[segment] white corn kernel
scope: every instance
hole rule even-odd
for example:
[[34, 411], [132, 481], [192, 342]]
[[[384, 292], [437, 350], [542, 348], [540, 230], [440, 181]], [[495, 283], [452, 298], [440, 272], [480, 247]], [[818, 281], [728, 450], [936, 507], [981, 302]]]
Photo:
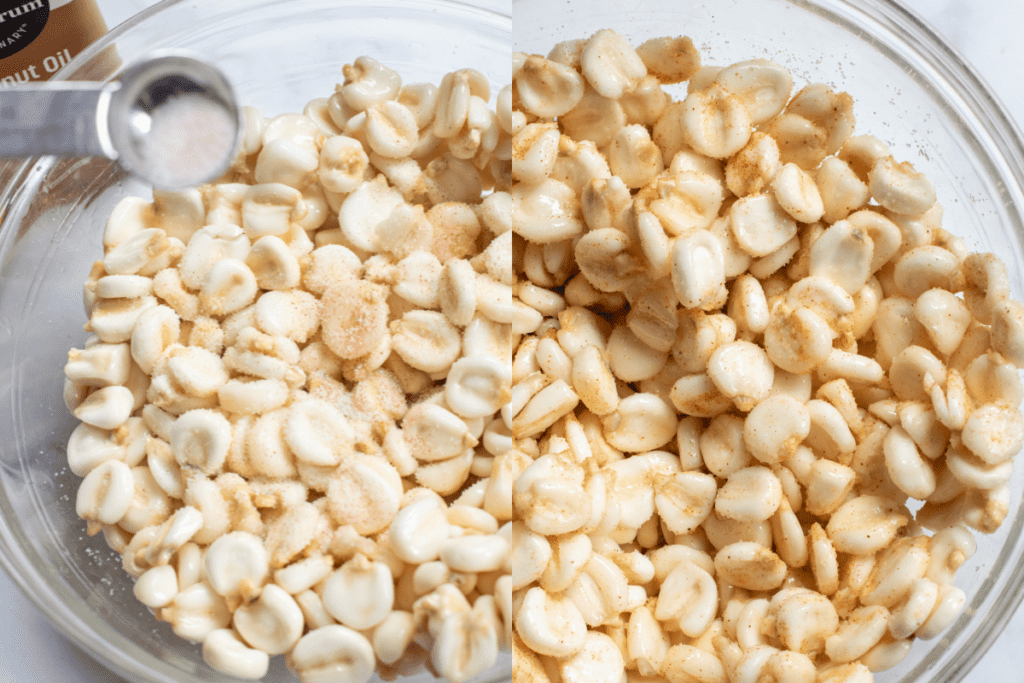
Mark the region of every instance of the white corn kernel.
[[346, 418], [333, 406], [326, 401], [313, 400], [294, 403], [288, 410], [283, 433], [284, 438], [297, 460], [315, 465], [328, 466], [338, 465], [344, 452], [352, 445], [354, 434]]
[[810, 171], [819, 165], [827, 156], [828, 131], [823, 127], [798, 114], [786, 112], [769, 121], [766, 131], [776, 140], [783, 163], [796, 163], [802, 170]]
[[205, 575], [212, 588], [220, 595], [227, 597], [242, 596], [245, 600], [259, 593], [269, 574], [269, 558], [262, 540], [251, 534], [239, 530], [220, 537], [211, 544], [204, 555], [204, 563]]
[[778, 508], [782, 497], [782, 490], [780, 481], [768, 468], [758, 466], [741, 469], [731, 474], [724, 485], [719, 490], [715, 499], [715, 510], [721, 516], [743, 522], [759, 522], [769, 519]]
[[541, 432], [549, 427], [562, 417], [571, 412], [579, 404], [579, 398], [564, 380], [556, 380], [535, 394], [515, 416], [512, 420], [510, 425], [514, 436], [521, 438], [532, 436]]
[[294, 596], [304, 592], [324, 579], [330, 574], [333, 568], [333, 561], [331, 557], [324, 555], [315, 555], [276, 570], [273, 575], [274, 582], [289, 593]]
[[842, 220], [832, 224], [814, 243], [810, 251], [810, 275], [826, 277], [837, 283], [852, 296], [864, 287], [871, 274], [870, 268], [873, 252], [873, 241], [866, 233], [847, 221]]
[[747, 253], [754, 257], [761, 257], [772, 253], [788, 242], [796, 235], [797, 227], [795, 222], [771, 195], [762, 194], [743, 198], [735, 202], [730, 209], [729, 214], [733, 233], [740, 247]]
[[957, 285], [962, 282], [958, 259], [949, 251], [938, 246], [929, 245], [913, 248], [900, 256], [893, 274], [895, 285], [906, 295], [914, 299], [932, 288], [939, 288], [957, 290]]
[[290, 223], [304, 217], [307, 211], [300, 191], [281, 183], [267, 183], [252, 186], [247, 190], [241, 207], [242, 227], [250, 241], [254, 241], [265, 235], [282, 235], [288, 232]]
[[895, 538], [899, 529], [908, 523], [909, 517], [903, 513], [903, 507], [894, 502], [875, 496], [862, 495], [843, 504], [831, 517], [826, 529], [837, 551], [859, 555], [872, 554], [885, 547]]
[[155, 609], [163, 607], [171, 603], [178, 592], [178, 579], [174, 567], [167, 565], [149, 569], [137, 580], [133, 589], [133, 593], [137, 599], [148, 607]]
[[411, 564], [418, 564], [436, 559], [439, 555], [441, 548], [448, 537], [448, 525], [443, 508], [435, 498], [424, 497], [402, 508], [393, 520], [390, 530], [390, 537], [393, 549], [398, 557]]
[[769, 396], [774, 376], [774, 368], [767, 354], [757, 345], [743, 341], [736, 341], [720, 345], [710, 357], [706, 372], [722, 395], [732, 399], [740, 411], [748, 411]]
[[327, 138], [319, 155], [318, 177], [324, 188], [331, 192], [346, 194], [355, 190], [363, 180], [369, 161], [365, 151], [358, 141], [346, 136], [338, 135]]
[[177, 594], [171, 604], [163, 610], [164, 619], [171, 623], [175, 634], [188, 641], [198, 643], [204, 641], [213, 631], [226, 628], [231, 622], [231, 613], [223, 598], [215, 593], [207, 583], [198, 583]]
[[778, 148], [774, 139], [761, 132], [755, 132], [746, 146], [726, 163], [726, 185], [736, 196], [744, 196], [759, 193], [769, 186], [781, 167]]
[[681, 36], [676, 38], [662, 37], [649, 39], [637, 48], [637, 53], [643, 61], [649, 73], [653, 75], [663, 84], [679, 83], [690, 78], [700, 65], [700, 55], [690, 38]]
[[734, 472], [746, 467], [751, 461], [751, 453], [746, 449], [743, 418], [733, 415], [724, 414], [715, 416], [699, 439], [699, 449], [705, 465], [711, 473], [718, 477], [725, 478]]
[[373, 152], [388, 158], [402, 158], [410, 154], [415, 148], [419, 140], [418, 126], [413, 113], [401, 103], [389, 100], [377, 103], [366, 110], [366, 140]]
[[829, 537], [818, 523], [813, 523], [808, 534], [809, 556], [809, 564], [818, 590], [821, 594], [830, 596], [836, 593], [840, 585], [840, 580], [838, 558], [836, 548]]
[[699, 681], [703, 683], [725, 683], [729, 680], [722, 662], [716, 654], [691, 645], [677, 644], [670, 648], [663, 659], [661, 671], [669, 680], [680, 681]]
[[770, 315], [763, 288], [759, 281], [751, 275], [744, 274], [735, 279], [728, 306], [728, 315], [737, 322], [738, 328], [747, 330], [753, 333], [763, 333], [770, 321]]
[[786, 163], [771, 181], [771, 187], [776, 200], [783, 209], [796, 220], [805, 223], [812, 223], [821, 219], [825, 210], [821, 195], [813, 179], [809, 174], [794, 163]]
[[631, 612], [627, 629], [627, 652], [630, 659], [635, 660], [639, 671], [645, 675], [654, 675], [659, 671], [671, 644], [671, 642], [659, 623], [647, 607], [643, 606]]
[[357, 555], [332, 573], [324, 582], [322, 596], [326, 610], [341, 623], [357, 630], [364, 630], [377, 625], [391, 612], [394, 601], [394, 585], [392, 576], [387, 566], [380, 562], [370, 561], [361, 555]]
[[256, 240], [245, 259], [246, 264], [252, 271], [260, 288], [271, 290], [285, 290], [293, 288], [299, 284], [301, 273], [298, 260], [288, 247], [286, 243], [278, 237], [272, 235], [268, 235]]
[[967, 599], [962, 589], [952, 585], [941, 585], [939, 589], [938, 595], [934, 609], [922, 626], [915, 633], [916, 637], [923, 639], [930, 639], [935, 637], [949, 626], [959, 615], [966, 605]]
[[955, 572], [968, 560], [973, 556], [977, 548], [976, 540], [971, 532], [962, 524], [957, 524], [937, 531], [932, 538], [929, 548], [930, 558], [926, 578], [940, 585], [951, 585], [955, 578]]
[[368, 639], [355, 630], [339, 625], [329, 625], [312, 630], [302, 637], [286, 658], [291, 669], [296, 672], [303, 683], [316, 683], [336, 677], [349, 683], [366, 683], [371, 679], [375, 666], [374, 650]]
[[133, 409], [134, 399], [132, 393], [128, 388], [119, 386], [111, 386], [98, 389], [89, 394], [72, 413], [83, 422], [99, 429], [113, 430], [119, 427], [127, 421]]
[[842, 504], [853, 489], [856, 479], [856, 472], [849, 467], [829, 460], [822, 459], [816, 461], [812, 466], [807, 478], [805, 507], [810, 514], [821, 515], [827, 515], [834, 511]]
[[355, 112], [363, 111], [380, 102], [394, 99], [398, 95], [401, 85], [401, 79], [398, 73], [368, 56], [360, 56], [351, 64], [346, 64], [342, 69], [345, 79], [344, 85], [340, 86], [339, 91], [345, 102]]
[[398, 513], [403, 489], [400, 476], [394, 466], [383, 458], [361, 453], [350, 453], [341, 463], [333, 475], [327, 489], [328, 510], [332, 518], [340, 524], [353, 526], [360, 534], [376, 533], [388, 527]]
[[632, 453], [651, 451], [662, 447], [675, 437], [678, 425], [676, 416], [667, 402], [654, 394], [638, 393], [624, 399], [620, 402], [616, 411], [603, 417], [602, 423], [605, 428], [604, 436], [608, 443], [619, 450]]
[[587, 494], [582, 485], [582, 471], [578, 468], [567, 467], [551, 455], [545, 455], [534, 461], [515, 481], [512, 498], [514, 507], [529, 528], [538, 533], [549, 535], [572, 532], [582, 527], [590, 517], [591, 512], [584, 504]]
[[311, 150], [315, 150], [323, 136], [319, 128], [313, 120], [303, 115], [294, 113], [288, 113], [276, 116], [265, 123], [261, 133], [262, 145], [266, 145], [276, 139], [285, 138], [302, 145]]
[[771, 520], [772, 534], [777, 553], [790, 567], [801, 567], [807, 564], [808, 558], [808, 544], [802, 527], [790, 503], [790, 485], [785, 481], [788, 470], [779, 471], [780, 481], [784, 481], [783, 486], [784, 494], [780, 502], [780, 506]]
[[875, 161], [868, 174], [871, 194], [880, 205], [900, 215], [918, 216], [924, 213], [935, 203], [936, 197], [934, 188], [929, 180], [908, 162], [898, 163], [889, 155]]
[[[557, 556], [553, 552], [549, 561], [543, 568], [543, 572], [540, 577], [540, 584], [547, 592], [561, 592], [568, 588], [578, 577], [590, 556], [592, 547], [589, 537], [583, 534], [577, 534], [568, 536], [562, 540], [554, 540]], [[514, 573], [519, 578], [519, 570]]]
[[824, 209], [823, 220], [827, 223], [837, 223], [865, 205], [870, 197], [868, 186], [858, 178], [845, 162], [835, 157], [828, 157], [822, 161], [815, 174], [815, 181], [823, 202]]
[[443, 620], [431, 653], [432, 661], [437, 671], [445, 678], [453, 683], [461, 683], [483, 672], [495, 664], [498, 650], [498, 639], [495, 621], [479, 600], [472, 610], [448, 615]]
[[607, 622], [626, 609], [628, 602], [628, 582], [623, 572], [614, 562], [595, 552], [584, 566], [583, 572], [564, 594], [573, 601], [584, 620], [590, 626], [596, 626]]
[[375, 627], [372, 638], [373, 648], [378, 660], [385, 664], [393, 664], [399, 660], [406, 651], [410, 644], [415, 633], [415, 622], [412, 614], [406, 611], [396, 610], [390, 613], [387, 618]]
[[250, 648], [230, 629], [217, 629], [208, 634], [203, 642], [203, 660], [215, 670], [237, 678], [256, 680], [263, 678], [269, 669], [269, 655], [261, 650]]
[[365, 281], [354, 281], [335, 284], [328, 288], [321, 300], [321, 333], [324, 341], [333, 353], [344, 359], [353, 359], [366, 355], [375, 349], [387, 333], [388, 311], [385, 287]]
[[889, 615], [888, 610], [881, 606], [865, 606], [855, 609], [847, 620], [841, 624], [838, 631], [826, 639], [825, 652], [833, 662], [842, 663], [851, 662], [864, 654], [880, 641], [887, 629]]
[[931, 289], [921, 294], [917, 299], [914, 306], [915, 317], [924, 327], [937, 350], [948, 357], [959, 345], [971, 322], [971, 315], [966, 305], [952, 293], [942, 289]]
[[103, 260], [104, 271], [112, 275], [129, 275], [139, 273], [145, 275], [144, 271], [151, 260], [158, 255], [166, 252], [172, 248], [165, 232], [158, 228], [148, 228], [138, 232], [119, 243], [108, 251]]
[[90, 471], [79, 486], [76, 501], [76, 512], [80, 518], [91, 521], [97, 521], [103, 524], [116, 524], [125, 514], [131, 505], [135, 488], [132, 472], [128, 465], [118, 460], [106, 460]]
[[219, 261], [211, 268], [203, 284], [199, 294], [199, 303], [207, 315], [226, 315], [240, 310], [253, 302], [258, 291], [258, 287], [255, 276], [245, 263], [235, 259], [227, 258]]
[[610, 170], [617, 176], [623, 180], [627, 187], [633, 189], [645, 186], [664, 170], [664, 164], [660, 150], [652, 141], [646, 127], [636, 124], [620, 129], [611, 142], [608, 153]]
[[[870, 669], [859, 661], [832, 667], [822, 673], [817, 680], [817, 683], [870, 683], [874, 680]], [[863, 657], [867, 657], [866, 653]]]
[[170, 444], [176, 458], [180, 465], [194, 467], [209, 475], [219, 472], [225, 462], [231, 442], [232, 432], [231, 425], [223, 415], [211, 410], [193, 410], [184, 414], [177, 419], [171, 429]]
[[724, 266], [721, 244], [717, 237], [706, 230], [699, 230], [676, 239], [672, 249], [671, 266], [672, 283], [677, 296], [684, 307], [710, 309], [721, 307], [726, 298]]
[[601, 96], [615, 99], [632, 90], [646, 74], [646, 67], [631, 45], [621, 36], [613, 30], [605, 29], [596, 33], [587, 40], [580, 58], [581, 72], [588, 82]]
[[895, 425], [886, 435], [883, 447], [887, 470], [894, 484], [909, 496], [920, 499], [925, 499], [935, 491], [936, 481], [934, 470], [922, 456], [915, 443], [901, 425]]
[[[568, 113], [577, 105], [584, 95], [584, 81], [576, 70], [568, 66], [534, 55], [527, 57], [522, 67], [515, 75], [514, 80], [522, 108], [533, 115], [544, 118], [553, 118]], [[503, 124], [506, 132], [512, 132], [507, 124]], [[499, 117], [503, 110], [499, 106]]]
[[715, 558], [716, 575], [735, 586], [752, 590], [770, 590], [780, 587], [785, 577], [787, 566], [775, 553], [757, 543], [751, 542], [736, 542], [721, 548]]
[[700, 170], [683, 170], [657, 178], [656, 185], [658, 194], [649, 204], [650, 211], [658, 220], [659, 224], [668, 234], [673, 236], [685, 234], [695, 228], [711, 228], [724, 200], [724, 192], [722, 180]]
[[443, 562], [454, 571], [473, 573], [495, 571], [504, 565], [509, 554], [509, 543], [498, 535], [487, 536], [466, 536], [450, 539], [443, 544], [440, 550], [440, 557]]
[[1019, 452], [1024, 440], [1024, 419], [1018, 411], [994, 404], [987, 404], [974, 411], [964, 426], [962, 433], [963, 444], [976, 456], [990, 466], [1007, 461]]
[[705, 631], [714, 619], [718, 609], [718, 593], [713, 578], [709, 573], [692, 562], [684, 559], [675, 566], [662, 583], [655, 612], [655, 618], [663, 622], [670, 620], [676, 622], [683, 633], [691, 637], [696, 637]]
[[402, 195], [382, 182], [371, 181], [361, 183], [344, 201], [339, 212], [339, 224], [344, 235], [350, 243], [359, 249], [375, 253], [382, 250], [382, 237], [380, 233], [386, 221], [393, 211], [404, 203]]
[[723, 69], [718, 73], [715, 82], [740, 98], [749, 113], [752, 125], [759, 125], [772, 119], [780, 113], [788, 100], [792, 89], [792, 77], [786, 69], [778, 64], [762, 59], [756, 59], [737, 63]]
[[710, 475], [698, 472], [678, 472], [658, 483], [655, 490], [654, 503], [660, 518], [673, 533], [682, 534], [689, 533], [698, 527], [712, 511], [715, 501], [716, 483]]
[[743, 432], [744, 441], [751, 454], [760, 461], [770, 465], [787, 459], [808, 434], [811, 426], [810, 415], [805, 406], [797, 400], [787, 395], [777, 395], [768, 397], [753, 408], [744, 421]]
[[400, 320], [391, 324], [392, 342], [394, 350], [407, 363], [414, 368], [430, 373], [442, 372], [449, 369], [460, 354], [461, 343], [458, 330], [443, 314], [433, 311], [415, 310], [404, 314]]
[[752, 127], [751, 116], [740, 97], [731, 93], [721, 85], [715, 82], [709, 89], [690, 93], [683, 102], [681, 108], [682, 116], [680, 121], [685, 142], [693, 149], [703, 155], [722, 160], [740, 151], [750, 139]]
[[781, 369], [796, 374], [805, 374], [817, 368], [829, 358], [832, 348], [832, 335], [827, 323], [818, 313], [806, 306], [792, 308], [786, 304], [780, 304], [773, 309], [771, 319], [764, 333], [765, 350], [770, 360]]
[[868, 179], [868, 173], [877, 160], [891, 155], [889, 147], [876, 137], [869, 135], [859, 135], [847, 139], [837, 156], [847, 163], [865, 183]]
[[98, 343], [82, 350], [74, 349], [68, 352], [68, 362], [63, 369], [67, 379], [80, 384], [99, 387], [125, 384], [128, 380], [132, 358], [129, 345], [124, 343], [114, 344]]
[[886, 637], [858, 660], [872, 672], [878, 672], [887, 670], [896, 666], [908, 656], [913, 644], [911, 639], [893, 640]]
[[257, 157], [254, 173], [254, 177], [257, 183], [278, 183], [300, 189], [309, 184], [318, 166], [319, 160], [314, 152], [288, 138], [278, 138], [263, 146]]
[[281, 588], [273, 584], [267, 584], [258, 599], [237, 609], [234, 614], [233, 621], [234, 628], [249, 645], [270, 655], [282, 654], [291, 651], [302, 635], [305, 623], [303, 613], [293, 598]]
[[895, 541], [880, 554], [861, 595], [861, 603], [867, 605], [882, 605], [890, 610], [905, 598], [912, 589], [914, 581], [924, 577], [929, 566], [928, 538], [924, 536], [912, 536]]
[[516, 134], [512, 139], [513, 153], [516, 163], [513, 167], [513, 177], [520, 182], [531, 184], [539, 183], [551, 176], [558, 156], [560, 134], [556, 125], [551, 123], [534, 123], [528, 125]]
[[891, 613], [889, 620], [889, 631], [893, 638], [898, 640], [910, 637], [922, 626], [931, 614], [938, 600], [939, 586], [925, 577], [915, 581], [905, 603]]
[[826, 639], [833, 635], [839, 627], [839, 618], [832, 603], [821, 594], [810, 591], [798, 591], [779, 600], [776, 610], [776, 627], [783, 644], [791, 651], [806, 654], [821, 651], [824, 647]]
[[597, 683], [617, 683], [625, 674], [623, 655], [619, 647], [612, 638], [600, 632], [590, 631], [586, 636], [583, 646], [579, 652], [560, 663], [559, 672], [563, 683], [583, 683], [590, 681]]
[[534, 587], [527, 591], [517, 612], [514, 619], [516, 631], [530, 649], [540, 654], [559, 657], [568, 657], [580, 651], [584, 646], [587, 634], [587, 627], [573, 602], [562, 596], [548, 594], [542, 588]]

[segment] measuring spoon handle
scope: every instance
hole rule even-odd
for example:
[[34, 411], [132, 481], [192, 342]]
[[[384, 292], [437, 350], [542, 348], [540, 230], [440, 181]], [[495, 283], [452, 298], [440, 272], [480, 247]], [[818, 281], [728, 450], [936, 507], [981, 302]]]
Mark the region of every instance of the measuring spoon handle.
[[110, 141], [107, 113], [111, 96], [120, 87], [119, 83], [42, 83], [22, 86], [0, 91], [0, 157], [19, 157], [43, 155], [76, 156], [104, 156], [112, 159], [118, 156]]

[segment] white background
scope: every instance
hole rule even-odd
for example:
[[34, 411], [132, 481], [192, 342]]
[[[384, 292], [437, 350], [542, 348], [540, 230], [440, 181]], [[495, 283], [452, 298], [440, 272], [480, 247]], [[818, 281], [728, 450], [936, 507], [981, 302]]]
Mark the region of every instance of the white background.
[[[1024, 24], [1024, 4], [1002, 0], [904, 0], [905, 4], [920, 14], [965, 55], [1001, 99], [1020, 127], [1024, 128], [1024, 90], [1021, 86], [1022, 72], [1018, 65], [1024, 64], [1024, 42], [1020, 37], [1020, 29]], [[47, 621], [10, 581], [4, 573], [0, 571], [0, 683], [52, 683], [68, 681], [76, 683], [122, 683], [54, 630]], [[1018, 670], [1020, 659], [1019, 644], [1024, 642], [1024, 609], [1019, 611], [1004, 633], [980, 663], [964, 680], [968, 683], [984, 683], [1007, 680], [1008, 672]], [[154, 4], [153, 0], [97, 0], [109, 27], [115, 26], [139, 11]]]

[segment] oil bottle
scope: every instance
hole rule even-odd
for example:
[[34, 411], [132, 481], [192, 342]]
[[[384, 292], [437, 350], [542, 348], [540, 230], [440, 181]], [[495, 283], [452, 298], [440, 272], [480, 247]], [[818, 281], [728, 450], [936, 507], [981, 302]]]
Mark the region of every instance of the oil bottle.
[[106, 33], [107, 28], [95, 0], [0, 0], [0, 90], [23, 84], [47, 80], [86, 47]]

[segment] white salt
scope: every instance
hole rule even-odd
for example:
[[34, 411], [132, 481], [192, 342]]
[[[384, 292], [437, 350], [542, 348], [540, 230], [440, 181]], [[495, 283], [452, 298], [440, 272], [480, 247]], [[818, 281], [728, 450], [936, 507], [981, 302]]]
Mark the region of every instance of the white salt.
[[154, 185], [165, 188], [180, 188], [193, 186], [211, 181], [225, 171], [233, 156], [236, 133], [236, 122], [225, 108], [202, 95], [185, 93], [173, 96], [153, 111], [148, 132], [141, 139], [141, 162], [148, 178]]

